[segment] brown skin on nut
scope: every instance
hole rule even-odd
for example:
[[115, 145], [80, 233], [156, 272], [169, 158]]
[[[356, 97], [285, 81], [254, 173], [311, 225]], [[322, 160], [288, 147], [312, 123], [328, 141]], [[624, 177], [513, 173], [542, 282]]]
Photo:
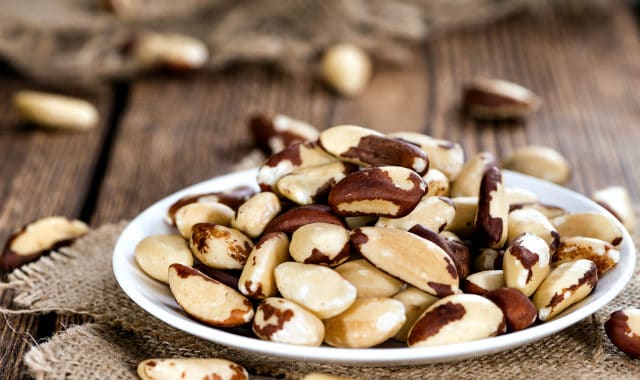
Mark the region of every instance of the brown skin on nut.
[[618, 310], [611, 314], [609, 318], [604, 325], [606, 333], [614, 345], [626, 354], [635, 359], [640, 358], [640, 336], [638, 331], [633, 331], [628, 322], [629, 318], [624, 310]]

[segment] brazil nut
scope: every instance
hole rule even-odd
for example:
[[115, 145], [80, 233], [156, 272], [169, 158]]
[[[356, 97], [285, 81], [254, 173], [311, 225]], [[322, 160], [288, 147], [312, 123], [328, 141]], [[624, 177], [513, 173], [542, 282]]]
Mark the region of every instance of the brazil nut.
[[636, 220], [634, 210], [629, 193], [626, 188], [619, 186], [612, 186], [595, 191], [592, 195], [592, 199], [609, 211], [617, 218], [630, 233], [635, 232]]
[[134, 255], [137, 263], [142, 270], [151, 277], [164, 283], [168, 283], [168, 269], [171, 264], [175, 263], [179, 263], [189, 267], [193, 265], [193, 256], [186, 242], [180, 235], [171, 234], [169, 235], [154, 235], [146, 237], [137, 244], [135, 248]]
[[618, 262], [620, 258], [620, 252], [611, 244], [598, 239], [579, 236], [562, 238], [558, 247], [552, 257], [553, 264], [577, 260], [578, 259], [587, 259], [591, 261], [596, 265], [598, 272], [598, 276], [613, 268]]
[[497, 289], [491, 290], [483, 295], [496, 304], [502, 310], [505, 317], [508, 332], [512, 332], [522, 330], [532, 325], [537, 320], [537, 309], [531, 300], [521, 292], [515, 289], [502, 287]]
[[190, 248], [194, 255], [204, 264], [211, 267], [221, 269], [242, 269], [254, 245], [248, 237], [239, 231], [228, 227], [207, 223], [199, 223], [193, 226], [190, 241]]
[[255, 299], [261, 299], [276, 295], [277, 291], [273, 272], [276, 266], [288, 260], [289, 258], [289, 240], [286, 234], [282, 232], [274, 232], [263, 235], [254, 247], [249, 256], [238, 280], [238, 290], [246, 296]]
[[253, 136], [257, 146], [267, 154], [274, 154], [279, 152], [287, 147], [296, 143], [316, 140], [319, 134], [318, 130], [308, 123], [280, 114], [273, 115], [263, 114], [256, 114], [249, 120], [249, 129]]
[[509, 213], [508, 222], [508, 235], [507, 240], [511, 241], [518, 235], [525, 232], [529, 232], [535, 234], [545, 240], [550, 247], [552, 252], [554, 252], [559, 242], [560, 237], [556, 229], [549, 220], [538, 210], [531, 208], [515, 209]]
[[247, 371], [239, 365], [233, 362], [227, 360], [214, 358], [199, 359], [193, 358], [160, 358], [158, 359], [150, 359], [140, 362], [137, 368], [137, 372], [142, 380], [185, 379], [185, 380], [194, 379], [235, 380], [249, 380]]
[[450, 192], [450, 183], [448, 179], [443, 172], [433, 168], [430, 168], [428, 172], [423, 176], [423, 180], [424, 180], [427, 186], [427, 191], [425, 195], [426, 197], [433, 196], [441, 196], [448, 197]]
[[612, 313], [604, 325], [606, 333], [612, 343], [631, 358], [640, 358], [640, 310], [636, 308], [629, 308], [618, 310]]
[[325, 205], [320, 205], [314, 204], [295, 207], [284, 212], [273, 219], [265, 228], [264, 233], [277, 232], [284, 232], [288, 234], [292, 233], [299, 228], [307, 224], [316, 223], [326, 223], [344, 226], [344, 221], [339, 217], [332, 213], [330, 207]]
[[251, 238], [255, 238], [261, 235], [268, 223], [280, 213], [282, 207], [277, 195], [271, 192], [260, 192], [252, 197], [239, 207], [235, 215], [231, 221], [231, 225], [236, 229], [244, 233]]
[[466, 293], [480, 295], [484, 295], [488, 292], [497, 289], [505, 287], [504, 270], [487, 270], [474, 273], [461, 280], [461, 288]]
[[234, 215], [234, 211], [224, 204], [217, 202], [194, 202], [185, 205], [177, 210], [174, 215], [174, 223], [179, 232], [184, 238], [188, 239], [191, 234], [193, 226], [198, 223], [210, 223], [229, 226]]
[[532, 295], [546, 277], [550, 270], [550, 253], [548, 244], [542, 238], [530, 233], [523, 233], [512, 240], [504, 254], [503, 261], [503, 267], [506, 286], [517, 289], [527, 296]]
[[611, 216], [592, 212], [583, 212], [564, 215], [552, 219], [551, 221], [556, 228], [561, 237], [580, 236], [595, 238], [609, 243], [615, 246], [619, 245], [623, 240], [622, 232], [614, 220]]
[[494, 155], [488, 152], [482, 152], [473, 156], [470, 160], [465, 163], [456, 179], [451, 185], [450, 196], [453, 197], [478, 196], [479, 195], [480, 183], [485, 171], [491, 167], [496, 165], [496, 160]]
[[498, 166], [493, 166], [486, 170], [482, 177], [479, 194], [478, 203], [478, 211], [476, 215], [475, 225], [476, 233], [475, 237], [483, 247], [497, 248], [501, 248], [507, 240], [508, 232], [508, 220], [509, 206], [504, 194], [504, 187], [502, 183], [502, 175]]
[[454, 203], [449, 198], [441, 197], [423, 197], [417, 204], [410, 213], [402, 217], [398, 218], [380, 217], [375, 226], [382, 227], [391, 227], [399, 229], [408, 230], [417, 225], [420, 225], [438, 232], [442, 232], [453, 219], [456, 212]]
[[417, 145], [426, 153], [429, 160], [430, 168], [434, 168], [442, 172], [447, 177], [449, 181], [454, 181], [460, 172], [464, 163], [465, 156], [461, 145], [447, 140], [438, 139], [424, 134], [413, 132], [396, 132], [388, 136]]
[[521, 147], [516, 149], [504, 159], [503, 168], [512, 170], [559, 184], [565, 183], [570, 178], [570, 166], [566, 159], [557, 151], [549, 147], [536, 145], [530, 145]]
[[298, 262], [302, 263], [327, 265], [332, 267], [340, 264], [348, 259], [350, 250], [349, 239], [350, 235], [348, 230], [341, 226], [328, 223], [313, 223], [302, 226], [293, 232], [289, 249], [292, 258]]
[[394, 295], [393, 298], [403, 303], [405, 310], [405, 315], [406, 319], [401, 329], [394, 335], [394, 339], [406, 342], [409, 331], [419, 316], [430, 306], [439, 300], [439, 298], [424, 292], [414, 287], [410, 287]]
[[311, 312], [291, 301], [281, 298], [271, 297], [263, 300], [258, 306], [256, 310], [252, 325], [253, 332], [261, 339], [276, 342], [296, 345], [311, 346], [318, 346], [322, 343], [324, 336], [324, 326], [321, 320]]
[[404, 286], [403, 282], [389, 275], [378, 269], [367, 261], [363, 259], [357, 259], [342, 264], [335, 268], [335, 271], [343, 277], [357, 289], [357, 298], [380, 297], [390, 297], [402, 290]]
[[325, 200], [333, 186], [350, 172], [354, 171], [357, 167], [351, 164], [340, 162], [335, 162], [326, 164], [302, 169], [296, 172], [284, 176], [278, 180], [276, 187], [279, 194], [298, 204], [303, 205], [316, 203]]

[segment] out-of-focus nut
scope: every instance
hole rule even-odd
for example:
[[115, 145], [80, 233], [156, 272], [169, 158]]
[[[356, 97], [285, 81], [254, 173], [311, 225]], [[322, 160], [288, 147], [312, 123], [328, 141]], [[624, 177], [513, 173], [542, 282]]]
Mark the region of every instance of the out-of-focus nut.
[[454, 203], [449, 198], [443, 197], [423, 197], [408, 215], [398, 218], [380, 217], [375, 226], [382, 227], [391, 227], [399, 229], [408, 230], [417, 225], [425, 227], [438, 232], [442, 232], [453, 219], [456, 212]]
[[342, 160], [363, 166], [398, 166], [411, 169], [422, 175], [428, 171], [429, 163], [426, 153], [415, 145], [386, 136], [376, 131], [358, 126], [352, 125], [339, 125], [320, 132], [319, 144], [328, 152]]
[[556, 229], [549, 220], [539, 211], [533, 208], [524, 208], [511, 211], [508, 218], [508, 236], [507, 240], [510, 241], [522, 233], [527, 232], [533, 233], [545, 240], [550, 247], [550, 251], [554, 252], [559, 242], [559, 235]]
[[634, 308], [626, 308], [628, 309], [619, 310], [612, 313], [609, 318], [604, 324], [605, 330], [612, 343], [622, 351], [634, 359], [640, 358], [640, 309]]
[[374, 265], [385, 272], [430, 294], [437, 296], [444, 296], [458, 292], [458, 274], [454, 263], [450, 256], [441, 248], [437, 244], [408, 232], [391, 228], [377, 227], [361, 227], [352, 232], [351, 241], [355, 249]]
[[430, 136], [419, 133], [411, 132], [398, 132], [387, 135], [390, 137], [396, 138], [416, 145], [426, 152], [430, 163], [430, 167], [439, 170], [447, 177], [449, 181], [454, 181], [460, 172], [464, 163], [464, 151], [460, 145], [447, 140], [437, 139]]
[[481, 248], [473, 259], [472, 266], [474, 272], [486, 271], [488, 270], [503, 269], [503, 261], [504, 251], [488, 248]]
[[533, 296], [533, 301], [538, 311], [538, 316], [541, 321], [546, 321], [552, 318], [570, 306], [580, 301], [590, 294], [595, 287], [598, 281], [597, 268], [595, 264], [589, 260], [580, 259], [573, 261], [561, 264], [553, 269], [547, 276]]
[[536, 194], [526, 189], [515, 187], [505, 187], [505, 196], [510, 206], [512, 205], [530, 203], [534, 203], [538, 202], [538, 198]]
[[470, 196], [477, 197], [479, 194], [481, 180], [486, 170], [496, 165], [496, 160], [494, 155], [488, 152], [480, 152], [472, 157], [470, 160], [465, 163], [455, 181], [451, 184], [450, 195], [452, 197], [465, 197]]
[[209, 223], [229, 226], [234, 215], [234, 211], [224, 204], [217, 202], [194, 202], [186, 205], [177, 210], [174, 216], [175, 226], [183, 237], [187, 239], [191, 236], [192, 228], [196, 223]]
[[503, 270], [488, 270], [474, 273], [461, 280], [461, 289], [466, 293], [480, 295], [484, 295], [488, 292], [497, 289], [505, 287], [505, 283]]
[[0, 266], [3, 271], [9, 271], [35, 260], [46, 252], [70, 244], [76, 239], [84, 235], [89, 231], [89, 227], [83, 222], [79, 220], [71, 220], [67, 218], [59, 216], [53, 216], [40, 219], [27, 224], [19, 230], [11, 235], [6, 242], [0, 257]]
[[325, 205], [315, 205], [306, 205], [293, 208], [281, 214], [272, 220], [265, 228], [264, 233], [277, 232], [284, 232], [288, 234], [292, 233], [300, 227], [312, 223], [326, 223], [344, 226], [343, 220], [339, 217], [332, 213], [330, 207]]
[[234, 290], [238, 290], [238, 279], [242, 271], [235, 269], [219, 269], [210, 267], [199, 262], [195, 262], [193, 268], [198, 270], [207, 276], [224, 284], [234, 289]]
[[233, 380], [249, 380], [247, 371], [241, 366], [233, 362], [227, 360], [214, 358], [199, 359], [191, 358], [166, 358], [164, 359], [150, 359], [140, 362], [137, 368], [137, 372], [142, 380], [157, 380], [176, 379], [193, 380], [198, 379]]
[[478, 209], [478, 196], [471, 196], [469, 197], [461, 197], [451, 198], [454, 204], [456, 211], [454, 217], [447, 226], [446, 229], [459, 235], [463, 238], [470, 238], [474, 235], [475, 229], [475, 219]]
[[344, 263], [334, 269], [357, 289], [357, 298], [380, 297], [391, 297], [400, 291], [405, 286], [403, 282], [385, 273], [363, 259], [359, 259]]
[[523, 233], [512, 240], [504, 254], [503, 261], [503, 267], [506, 286], [512, 288], [518, 289], [528, 297], [533, 294], [548, 274], [550, 270], [550, 253], [548, 244], [542, 238], [530, 233]]
[[505, 316], [508, 332], [512, 332], [522, 330], [532, 325], [535, 321], [537, 317], [537, 309], [531, 300], [518, 290], [511, 288], [502, 288], [491, 290], [483, 295], [496, 304], [503, 312]]
[[541, 102], [538, 96], [526, 88], [515, 83], [504, 80], [482, 77], [475, 77], [464, 86], [463, 102], [467, 113], [473, 118], [483, 120], [491, 120], [520, 119], [525, 117], [539, 108]]
[[372, 63], [367, 53], [357, 46], [346, 43], [342, 43], [331, 46], [324, 52], [320, 65], [320, 71], [323, 79], [328, 85], [339, 93], [344, 96], [351, 97], [359, 95], [366, 87], [372, 74]]
[[493, 166], [486, 170], [482, 178], [481, 183], [478, 201], [478, 210], [475, 221], [476, 231], [476, 239], [483, 247], [500, 248], [504, 245], [507, 240], [508, 230], [509, 205], [505, 197], [501, 171], [497, 166]]
[[426, 175], [423, 176], [423, 179], [427, 185], [427, 192], [424, 196], [441, 196], [448, 197], [449, 195], [450, 184], [448, 179], [442, 171], [432, 168], [430, 168]]
[[336, 272], [324, 266], [309, 264], [303, 264], [295, 262], [286, 262], [277, 266], [274, 272], [277, 287], [283, 297], [300, 305], [311, 311], [321, 319], [326, 319], [342, 313], [356, 300], [356, 288]]
[[348, 229], [352, 230], [360, 227], [369, 226], [375, 225], [378, 219], [376, 216], [368, 215], [362, 215], [364, 216], [359, 216], [345, 217], [345, 222], [348, 228]]
[[276, 266], [288, 260], [289, 239], [284, 232], [274, 232], [272, 233], [264, 234], [254, 247], [249, 256], [238, 281], [238, 290], [243, 294], [251, 298], [260, 299], [276, 295], [277, 291], [273, 272]]
[[556, 228], [561, 237], [580, 236], [595, 238], [612, 244], [617, 247], [622, 241], [623, 237], [622, 232], [616, 223], [613, 217], [593, 212], [584, 212], [582, 213], [574, 213], [565, 215], [551, 219], [552, 223]]
[[284, 176], [278, 180], [276, 187], [279, 194], [298, 204], [303, 205], [316, 203], [320, 203], [325, 200], [333, 186], [339, 181], [343, 179], [347, 174], [357, 169], [357, 166], [351, 164], [340, 162], [334, 162], [328, 164], [306, 168]]
[[253, 306], [245, 297], [235, 290], [220, 282], [210, 278], [197, 270], [174, 262], [169, 268], [169, 283], [170, 289], [178, 304], [184, 309], [187, 314], [200, 321], [211, 326], [224, 327], [238, 326], [250, 322], [254, 315]]
[[251, 240], [241, 232], [232, 228], [208, 223], [199, 223], [193, 226], [190, 241], [190, 247], [193, 254], [204, 264], [211, 267], [221, 269], [241, 269], [245, 266], [246, 261], [254, 246]]
[[271, 297], [262, 301], [256, 310], [252, 325], [252, 329], [257, 336], [261, 339], [275, 342], [307, 346], [320, 346], [324, 337], [324, 326], [322, 321], [312, 313], [301, 307], [295, 303], [282, 298]]
[[421, 291], [414, 287], [410, 287], [395, 295], [393, 298], [403, 303], [405, 310], [405, 314], [406, 320], [401, 329], [394, 335], [394, 339], [406, 342], [409, 331], [417, 319], [429, 306], [438, 301], [439, 298]]
[[406, 321], [404, 306], [400, 301], [389, 298], [359, 298], [344, 312], [325, 321], [325, 342], [334, 347], [357, 348], [371, 347], [384, 342], [396, 334]]
[[305, 122], [280, 114], [275, 115], [257, 114], [249, 120], [249, 129], [253, 136], [257, 146], [267, 154], [276, 154], [292, 144], [308, 141], [314, 141], [318, 138], [319, 132], [315, 127]]
[[132, 52], [134, 60], [143, 67], [148, 68], [154, 68], [158, 67], [176, 71], [189, 71], [197, 69], [203, 66], [208, 61], [209, 53], [207, 46], [201, 41], [193, 37], [185, 35], [173, 33], [152, 33], [148, 32], [140, 35], [135, 39]]
[[54, 94], [25, 90], [16, 93], [13, 97], [13, 104], [18, 113], [26, 120], [44, 128], [61, 131], [82, 131], [92, 129], [98, 124], [99, 116], [96, 107], [84, 100], [76, 98]]
[[189, 204], [198, 202], [201, 203], [221, 203], [235, 210], [242, 204], [256, 193], [256, 191], [253, 187], [247, 186], [240, 186], [224, 191], [190, 195], [181, 198], [175, 202], [169, 207], [165, 220], [169, 225], [175, 225], [175, 213], [181, 208]]
[[557, 151], [549, 147], [536, 145], [530, 145], [518, 148], [505, 158], [503, 164], [503, 168], [512, 170], [559, 184], [563, 184], [570, 178], [570, 166], [567, 160]]
[[302, 379], [303, 380], [358, 380], [354, 378], [349, 378], [345, 377], [326, 374], [320, 373], [313, 373], [305, 375]]
[[470, 254], [468, 248], [463, 243], [456, 241], [447, 239], [440, 235], [435, 231], [420, 225], [416, 225], [408, 231], [432, 242], [439, 246], [453, 261], [455, 265], [459, 278], [464, 278], [470, 273]]
[[336, 266], [344, 262], [349, 258], [350, 246], [349, 242], [350, 234], [344, 227], [333, 224], [325, 223], [311, 223], [298, 228], [292, 235], [291, 243], [289, 249], [292, 258], [298, 262], [309, 264], [318, 264], [332, 266]]
[[498, 335], [504, 333], [506, 329], [504, 316], [500, 308], [486, 298], [472, 294], [457, 294], [443, 298], [430, 306], [416, 321], [409, 332], [407, 342], [410, 347], [419, 347], [443, 345], [476, 340]]
[[570, 213], [565, 209], [559, 206], [541, 203], [537, 202], [531, 203], [520, 203], [510, 204], [510, 212], [519, 209], [535, 209], [541, 213], [550, 220], [557, 217]]
[[598, 239], [579, 236], [561, 238], [558, 248], [551, 257], [554, 264], [572, 261], [579, 259], [587, 259], [595, 263], [598, 270], [598, 276], [613, 268], [618, 262], [620, 258], [620, 253], [613, 245]]
[[140, 267], [146, 274], [155, 279], [164, 283], [168, 283], [168, 269], [171, 264], [175, 263], [179, 263], [189, 267], [193, 265], [193, 256], [185, 240], [179, 235], [154, 235], [146, 237], [136, 245], [134, 253], [136, 261]]
[[328, 202], [334, 212], [339, 215], [344, 216], [373, 215], [392, 217], [401, 217], [410, 213], [422, 198], [426, 191], [426, 185], [420, 176], [412, 170], [397, 166], [383, 166], [366, 168], [349, 174], [334, 186], [329, 195]]
[[612, 186], [595, 191], [592, 196], [592, 199], [609, 211], [619, 220], [630, 233], [635, 232], [636, 220], [633, 206], [627, 189], [621, 186]]
[[271, 192], [261, 192], [252, 197], [239, 207], [234, 217], [231, 221], [231, 225], [235, 228], [241, 231], [251, 238], [255, 238], [261, 235], [266, 227], [272, 219], [276, 217], [281, 210], [281, 205], [277, 195]]

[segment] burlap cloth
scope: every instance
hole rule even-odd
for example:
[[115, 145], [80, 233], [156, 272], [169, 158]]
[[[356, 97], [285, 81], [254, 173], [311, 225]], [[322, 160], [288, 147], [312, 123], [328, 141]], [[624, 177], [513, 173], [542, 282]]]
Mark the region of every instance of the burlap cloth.
[[48, 342], [33, 346], [24, 358], [28, 371], [33, 377], [45, 379], [134, 378], [137, 363], [145, 358], [158, 357], [222, 357], [238, 362], [254, 374], [285, 375], [293, 379], [312, 370], [367, 379], [471, 379], [493, 377], [506, 379], [515, 378], [600, 378], [605, 379], [640, 378], [640, 361], [630, 359], [614, 347], [604, 333], [603, 323], [611, 311], [625, 307], [640, 307], [640, 279], [637, 268], [632, 280], [618, 297], [596, 314], [555, 335], [535, 343], [501, 353], [458, 362], [405, 367], [374, 367], [366, 368], [282, 360], [235, 350], [194, 337], [168, 326], [148, 314], [131, 301], [118, 286], [111, 269], [112, 251], [116, 240], [126, 223], [101, 226], [71, 246], [11, 273], [8, 284], [0, 284], [4, 288], [16, 289], [13, 308], [4, 313], [42, 313], [54, 311], [63, 314], [87, 314], [94, 318], [95, 322], [72, 327], [53, 336]]

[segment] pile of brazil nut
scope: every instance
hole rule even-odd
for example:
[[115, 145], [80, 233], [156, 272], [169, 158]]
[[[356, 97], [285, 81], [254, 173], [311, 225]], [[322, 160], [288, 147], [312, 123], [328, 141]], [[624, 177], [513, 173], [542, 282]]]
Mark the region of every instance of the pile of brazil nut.
[[623, 233], [611, 216], [588, 212], [571, 214], [559, 206], [540, 203], [535, 195], [526, 189], [505, 187], [501, 167], [492, 153], [482, 152], [466, 159], [461, 145], [414, 132], [384, 134], [360, 126], [340, 125], [318, 132], [305, 123], [282, 116], [272, 117], [261, 115], [250, 122], [265, 149], [276, 150], [257, 171], [257, 186], [244, 186], [225, 191], [190, 195], [174, 203], [167, 212], [167, 222], [176, 227], [176, 234], [147, 236], [135, 247], [136, 262], [147, 275], [168, 285], [177, 302], [190, 317], [210, 326], [222, 328], [243, 326], [248, 334], [264, 340], [298, 345], [355, 348], [373, 347], [393, 338], [412, 347], [434, 346], [476, 340], [520, 330], [548, 321], [592, 292], [600, 277], [618, 263]]

